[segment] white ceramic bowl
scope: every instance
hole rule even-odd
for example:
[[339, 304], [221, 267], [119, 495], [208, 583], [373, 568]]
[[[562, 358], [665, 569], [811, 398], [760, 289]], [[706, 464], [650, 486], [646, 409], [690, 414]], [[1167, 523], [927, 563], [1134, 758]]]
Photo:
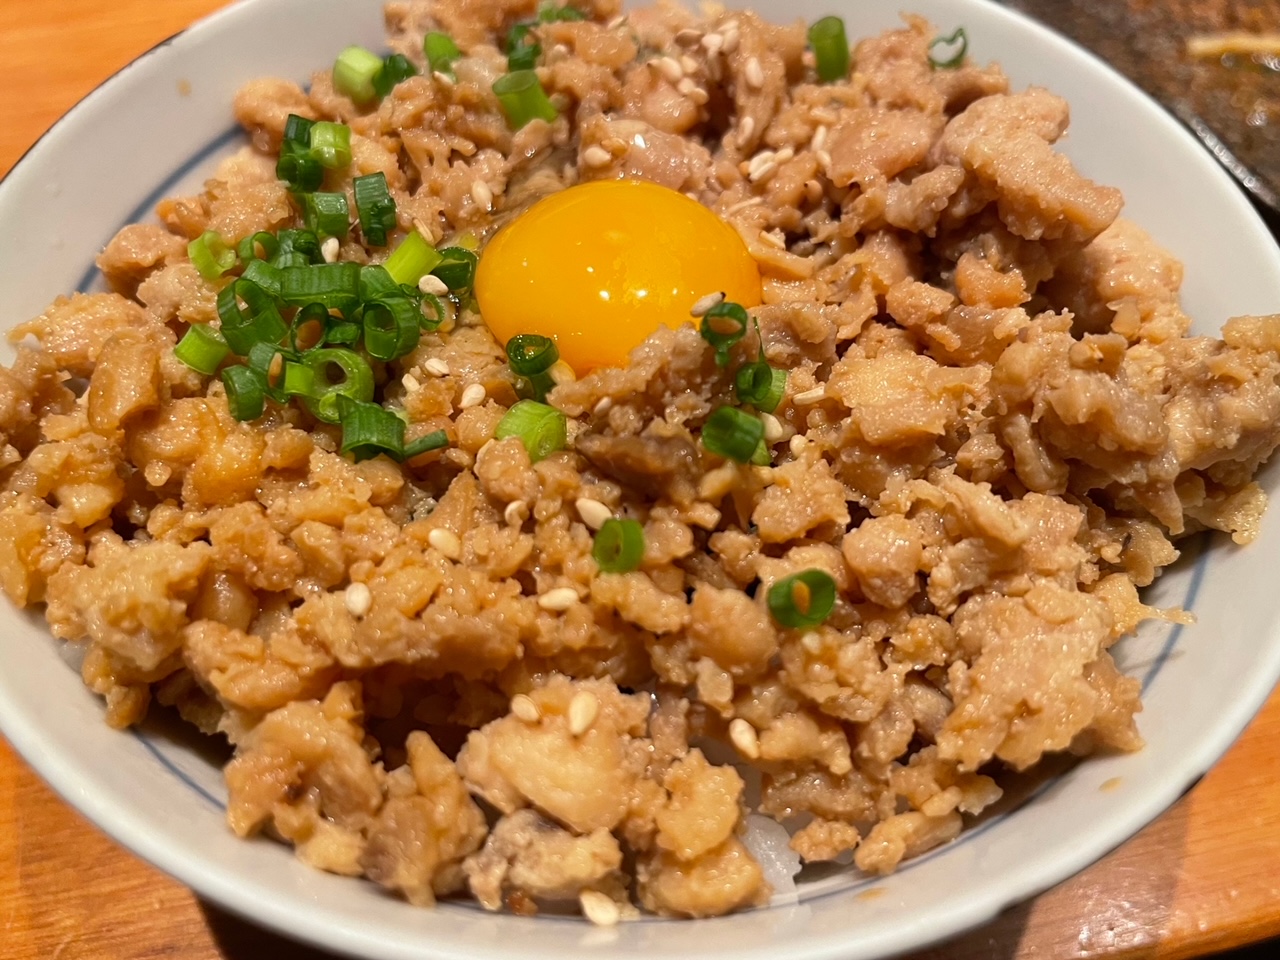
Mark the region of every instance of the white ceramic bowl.
[[[804, 886], [799, 901], [715, 920], [676, 922], [649, 919], [605, 930], [566, 918], [525, 919], [484, 913], [473, 905], [445, 904], [434, 910], [414, 909], [367, 884], [312, 871], [275, 843], [237, 841], [223, 825], [221, 772], [190, 747], [153, 731], [116, 733], [102, 723], [100, 705], [62, 660], [42, 621], [0, 605], [0, 730], [61, 794], [121, 843], [229, 910], [302, 940], [374, 960], [466, 958], [470, 960], [557, 960], [573, 953], [607, 959], [637, 955], [746, 960], [851, 960], [884, 956], [959, 933], [1074, 873], [1118, 844], [1166, 808], [1220, 756], [1258, 708], [1280, 673], [1280, 592], [1274, 588], [1271, 563], [1280, 548], [1280, 510], [1272, 509], [1257, 543], [1244, 550], [1219, 541], [1184, 561], [1151, 591], [1151, 602], [1194, 607], [1196, 626], [1145, 630], [1119, 647], [1121, 665], [1145, 682], [1144, 750], [1134, 755], [1092, 759], [1043, 784], [1019, 807], [982, 821], [950, 845], [909, 863], [885, 880], [840, 875]], [[350, 42], [380, 48], [382, 36], [379, 0], [248, 0], [203, 22], [128, 67], [70, 112], [0, 185], [0, 285], [6, 326], [35, 315], [57, 294], [94, 285], [93, 257], [121, 225], [142, 218], [161, 196], [193, 188], [239, 140], [229, 108], [234, 89], [252, 77], [270, 73], [303, 80]], [[894, 26], [901, 6], [923, 13], [945, 30], [964, 24], [975, 59], [1001, 61], [1016, 85], [1043, 84], [1071, 100], [1074, 120], [1065, 148], [1088, 175], [1124, 189], [1127, 216], [1142, 224], [1186, 263], [1185, 304], [1205, 333], [1233, 314], [1280, 311], [1280, 253], [1243, 196], [1195, 141], [1150, 101], [1099, 62], [1056, 36], [984, 0], [759, 0], [755, 8], [777, 20], [842, 12], [854, 37]], [[1262, 480], [1274, 491], [1278, 474], [1269, 470]]]

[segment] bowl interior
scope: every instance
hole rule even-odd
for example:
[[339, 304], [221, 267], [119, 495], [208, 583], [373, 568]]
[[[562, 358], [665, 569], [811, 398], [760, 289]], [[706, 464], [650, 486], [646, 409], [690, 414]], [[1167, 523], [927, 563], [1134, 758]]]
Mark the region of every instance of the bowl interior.
[[[208, 753], [182, 734], [155, 726], [122, 735], [104, 727], [99, 704], [64, 661], [41, 619], [0, 605], [0, 730], [59, 792], [124, 844], [213, 900], [256, 921], [322, 946], [369, 958], [558, 958], [573, 950], [607, 958], [653, 953], [690, 957], [871, 959], [957, 933], [1078, 870], [1132, 834], [1169, 804], [1222, 753], [1254, 713], [1280, 673], [1280, 594], [1270, 585], [1265, 560], [1280, 549], [1280, 519], [1270, 513], [1254, 546], [1197, 540], [1149, 593], [1149, 603], [1194, 607], [1199, 622], [1187, 628], [1151, 626], [1118, 648], [1122, 667], [1144, 680], [1146, 709], [1139, 721], [1149, 747], [1133, 756], [1095, 758], [1027, 786], [1021, 797], [953, 842], [879, 881], [837, 872], [804, 885], [799, 901], [692, 925], [652, 919], [601, 930], [574, 919], [498, 917], [461, 903], [417, 911], [363, 883], [312, 872], [276, 843], [236, 841], [224, 826], [222, 776]], [[271, 74], [303, 80], [347, 44], [383, 45], [378, 0], [248, 0], [211, 18], [129, 67], [67, 115], [0, 186], [0, 277], [6, 328], [36, 314], [56, 295], [97, 284], [92, 259], [122, 224], [147, 217], [157, 199], [196, 188], [220, 158], [244, 143], [229, 111], [233, 91], [248, 78]], [[902, 4], [929, 17], [945, 32], [963, 23], [974, 59], [1000, 61], [1017, 87], [1043, 84], [1071, 101], [1074, 121], [1064, 148], [1089, 176], [1124, 189], [1128, 215], [1186, 263], [1184, 303], [1202, 333], [1214, 332], [1228, 316], [1280, 309], [1280, 253], [1247, 202], [1195, 141], [1134, 88], [1077, 47], [985, 0], [873, 0], [853, 6], [825, 0], [758, 0], [753, 7], [775, 21], [843, 12], [851, 38], [896, 26]], [[1278, 473], [1269, 468], [1261, 482], [1274, 491]]]

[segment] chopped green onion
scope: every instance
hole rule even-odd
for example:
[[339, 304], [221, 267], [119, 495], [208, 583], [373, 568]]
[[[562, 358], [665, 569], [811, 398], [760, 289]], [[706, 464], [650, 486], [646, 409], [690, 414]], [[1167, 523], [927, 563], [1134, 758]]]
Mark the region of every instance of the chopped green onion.
[[508, 68], [509, 72], [532, 70], [541, 54], [541, 46], [531, 32], [535, 24], [526, 21], [517, 23], [510, 28], [506, 41], [506, 49], [508, 56]]
[[304, 220], [308, 228], [316, 233], [341, 238], [346, 237], [350, 223], [350, 215], [346, 196], [342, 193], [315, 192], [302, 194]]
[[[243, 262], [248, 263], [256, 259], [269, 260], [276, 256], [280, 249], [280, 242], [274, 234], [264, 231], [260, 231], [250, 236], [243, 238], [239, 244], [237, 250], [238, 255]], [[258, 252], [260, 247], [262, 253], [260, 257]]]
[[310, 131], [315, 121], [295, 114], [289, 114], [285, 125], [282, 140], [287, 143], [294, 143], [307, 148], [310, 144]]
[[421, 297], [421, 303], [430, 305], [433, 315], [432, 317], [422, 316], [420, 323], [425, 330], [436, 330], [448, 316], [444, 304], [435, 294], [423, 293]]
[[321, 303], [313, 302], [304, 305], [296, 312], [289, 330], [289, 343], [292, 350], [296, 353], [322, 345], [327, 342], [328, 329], [331, 318], [328, 309]]
[[[239, 279], [229, 284], [220, 291], [217, 300], [217, 308], [221, 323], [221, 333], [229, 346], [238, 355], [247, 356], [254, 345], [260, 342], [278, 343], [287, 333], [288, 326], [280, 315], [272, 296], [251, 280]], [[245, 303], [247, 310], [242, 310], [239, 305], [240, 300]]]
[[448, 434], [443, 430], [437, 430], [420, 437], [405, 445], [403, 452], [403, 459], [408, 460], [430, 451], [443, 448], [448, 445]]
[[750, 318], [746, 311], [741, 305], [731, 301], [722, 301], [706, 312], [701, 320], [700, 331], [703, 338], [714, 347], [716, 364], [723, 367], [729, 362], [729, 350], [745, 336]]
[[568, 5], [558, 6], [553, 3], [544, 1], [538, 5], [537, 20], [541, 23], [572, 21], [583, 21], [588, 18], [580, 11]]
[[769, 448], [763, 438], [757, 445], [749, 461], [752, 465], [763, 466], [768, 466], [772, 464], [772, 457]]
[[519, 378], [517, 389], [521, 395], [530, 394], [534, 400], [542, 400], [548, 391], [555, 386], [549, 371], [559, 359], [558, 349], [554, 341], [544, 336], [533, 334], [521, 334], [511, 338], [505, 347], [510, 367]]
[[549, 123], [559, 115], [544, 91], [535, 72], [529, 68], [511, 72], [499, 78], [493, 85], [492, 90], [498, 98], [511, 127], [517, 131], [534, 119], [541, 119]]
[[405, 421], [392, 412], [375, 403], [356, 400], [344, 395], [337, 395], [336, 406], [342, 429], [341, 453], [351, 453], [357, 462], [385, 453], [397, 460], [403, 458], [404, 446]]
[[353, 262], [339, 262], [331, 264], [314, 264], [303, 267], [291, 267], [281, 271], [281, 299], [290, 304], [301, 305], [313, 302], [322, 304], [329, 309], [351, 310], [360, 298], [360, 265]]
[[367, 302], [390, 296], [403, 296], [402, 287], [390, 274], [384, 265], [367, 265], [360, 268], [360, 300]]
[[285, 361], [279, 388], [280, 392], [286, 397], [300, 397], [309, 398], [314, 395], [315, 385], [315, 377], [313, 369], [305, 363], [290, 361]]
[[374, 84], [374, 78], [383, 65], [382, 59], [367, 49], [357, 46], [352, 46], [343, 50], [339, 55], [333, 67], [333, 83], [336, 90], [353, 101], [357, 106], [364, 107], [376, 100], [378, 96]]
[[642, 561], [645, 550], [645, 539], [643, 527], [637, 520], [609, 518], [601, 527], [595, 536], [592, 549], [592, 555], [601, 571], [607, 573], [625, 573], [636, 569]]
[[281, 277], [281, 269], [260, 259], [254, 259], [249, 262], [241, 274], [241, 279], [248, 280], [255, 283], [272, 296], [278, 297], [280, 293]]
[[408, 234], [398, 247], [392, 252], [383, 265], [396, 283], [416, 286], [423, 276], [427, 275], [442, 259], [440, 255], [418, 231], [414, 230]]
[[427, 59], [431, 71], [442, 73], [452, 78], [454, 76], [453, 69], [453, 63], [461, 57], [462, 53], [453, 40], [446, 34], [438, 32], [428, 32], [424, 38], [424, 53]]
[[478, 259], [475, 253], [462, 247], [452, 246], [439, 250], [440, 261], [430, 272], [443, 282], [451, 292], [467, 290], [473, 285]]
[[828, 16], [815, 21], [808, 30], [809, 44], [814, 53], [816, 69], [819, 78], [824, 84], [844, 79], [849, 75], [850, 65], [850, 51], [843, 21], [839, 16]]
[[[929, 60], [931, 66], [935, 69], [955, 69], [962, 65], [967, 53], [968, 41], [966, 29], [959, 26], [950, 36], [943, 37], [939, 36], [929, 46], [930, 53]], [[943, 60], [934, 57], [932, 51], [937, 47], [948, 48], [958, 43], [958, 48], [950, 58]]]
[[339, 345], [354, 345], [359, 341], [363, 327], [357, 323], [345, 320], [339, 317], [331, 317], [325, 336], [325, 343]]
[[284, 182], [291, 192], [302, 193], [318, 189], [323, 181], [324, 169], [317, 159], [311, 155], [309, 146], [286, 140], [282, 145], [276, 168], [276, 177]]
[[[281, 230], [277, 235], [279, 243], [279, 252], [276, 256], [282, 256], [286, 254], [297, 254], [306, 258], [307, 262], [313, 263], [322, 261], [323, 257], [320, 248], [320, 240], [312, 230]], [[277, 267], [285, 264], [276, 263]]]
[[375, 359], [389, 361], [408, 354], [416, 348], [421, 335], [420, 322], [422, 315], [415, 301], [405, 296], [385, 298], [365, 305], [363, 309], [363, 329], [365, 350]]
[[325, 168], [332, 169], [346, 168], [351, 162], [352, 158], [350, 141], [351, 129], [343, 124], [328, 122], [318, 122], [312, 125], [310, 133], [310, 155]]
[[744, 403], [750, 404], [762, 412], [773, 413], [784, 396], [787, 379], [787, 371], [773, 367], [764, 360], [759, 360], [745, 365], [738, 370], [735, 380], [735, 388], [738, 399]]
[[704, 424], [701, 433], [702, 446], [709, 452], [745, 464], [751, 460], [763, 438], [763, 424], [759, 419], [735, 407], [723, 406], [715, 410]]
[[236, 251], [230, 248], [216, 231], [207, 230], [188, 244], [188, 257], [203, 279], [210, 282], [217, 280], [227, 271], [235, 267], [238, 262]]
[[225, 340], [218, 331], [206, 324], [193, 324], [174, 349], [175, 356], [184, 364], [202, 374], [212, 375], [231, 352]]
[[271, 368], [277, 355], [285, 356], [286, 351], [277, 344], [265, 342], [259, 342], [252, 347], [246, 358], [248, 366], [264, 374], [269, 374]]
[[381, 68], [374, 76], [373, 81], [374, 90], [379, 98], [385, 98], [398, 84], [411, 77], [418, 75], [418, 70], [408, 58], [401, 54], [393, 54], [385, 59]]
[[336, 424], [340, 419], [338, 404], [340, 397], [369, 403], [373, 398], [375, 385], [372, 371], [367, 361], [351, 350], [344, 349], [323, 348], [309, 351], [303, 355], [303, 360], [314, 373], [314, 391], [307, 401], [307, 406], [319, 420]]
[[831, 614], [836, 598], [836, 585], [834, 580], [827, 572], [817, 569], [809, 569], [777, 581], [768, 589], [767, 602], [771, 615], [782, 626], [797, 629], [805, 629], [818, 626]]
[[265, 375], [259, 371], [243, 365], [234, 365], [224, 369], [221, 376], [225, 387], [229, 410], [233, 418], [239, 421], [248, 421], [258, 419], [264, 411], [267, 386]]
[[496, 428], [495, 437], [500, 440], [514, 435], [520, 438], [533, 462], [537, 462], [554, 452], [565, 447], [567, 440], [567, 419], [564, 413], [548, 405], [531, 400], [520, 400], [509, 409]]
[[378, 246], [386, 245], [388, 234], [397, 227], [396, 205], [388, 190], [385, 174], [380, 171], [375, 173], [355, 178], [352, 184], [355, 202], [362, 233], [366, 242]]

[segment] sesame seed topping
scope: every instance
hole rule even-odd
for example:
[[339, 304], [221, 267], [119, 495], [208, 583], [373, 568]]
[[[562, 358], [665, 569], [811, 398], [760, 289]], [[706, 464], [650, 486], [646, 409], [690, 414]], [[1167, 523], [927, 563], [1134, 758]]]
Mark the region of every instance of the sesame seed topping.
[[825, 146], [829, 131], [825, 125], [820, 125], [815, 131], [811, 140], [811, 149], [816, 150], [822, 150]]
[[412, 393], [421, 389], [421, 384], [415, 376], [411, 373], [406, 373], [400, 380], [407, 393]]
[[424, 369], [429, 373], [435, 376], [441, 377], [448, 376], [451, 372], [448, 362], [440, 358], [430, 358], [424, 364]]
[[793, 457], [800, 457], [808, 443], [807, 438], [801, 434], [796, 434], [789, 440], [789, 449]]
[[612, 160], [612, 155], [604, 147], [597, 145], [593, 145], [588, 147], [583, 151], [582, 160], [586, 166], [596, 168], [602, 167], [608, 165]]
[[821, 167], [828, 170], [832, 162], [832, 159], [829, 152], [824, 149], [815, 151], [815, 157], [818, 161]]
[[729, 723], [729, 732], [730, 740], [742, 755], [749, 759], [758, 759], [760, 755], [758, 735], [754, 727], [743, 718], [736, 718]]
[[321, 245], [321, 253], [323, 258], [326, 263], [333, 263], [337, 261], [340, 249], [340, 241], [335, 237], [329, 237], [324, 240]]
[[735, 52], [739, 45], [740, 39], [740, 34], [738, 25], [736, 21], [731, 21], [722, 28], [723, 32], [723, 51], [726, 55]]
[[744, 78], [748, 86], [753, 89], [759, 89], [763, 86], [765, 78], [762, 67], [758, 58], [753, 56], [748, 59], [744, 68]]
[[430, 294], [436, 296], [445, 296], [448, 292], [448, 287], [443, 280], [432, 274], [426, 274], [419, 280], [418, 285], [420, 291], [426, 294]]
[[579, 901], [582, 912], [588, 921], [597, 926], [614, 926], [621, 920], [621, 910], [615, 901], [602, 892], [591, 890], [583, 890], [579, 895]]
[[683, 46], [691, 46], [698, 43], [702, 39], [703, 35], [699, 30], [691, 28], [684, 28], [675, 34], [674, 41]]
[[487, 391], [483, 384], [473, 383], [466, 386], [463, 391], [459, 403], [459, 408], [464, 410], [481, 405], [485, 400], [487, 396]]
[[585, 733], [591, 726], [598, 716], [600, 704], [598, 698], [592, 693], [588, 691], [578, 691], [571, 700], [568, 710], [569, 727], [571, 735], [578, 737]]
[[613, 402], [610, 397], [603, 397], [597, 402], [593, 408], [593, 415], [598, 416], [603, 416], [608, 413], [612, 406]]
[[791, 399], [793, 404], [800, 405], [816, 403], [825, 397], [825, 386], [820, 385], [796, 394]]
[[698, 318], [702, 317], [713, 308], [717, 306], [725, 300], [726, 296], [724, 292], [714, 292], [705, 295], [697, 300], [692, 307], [690, 311], [691, 316]]
[[529, 507], [522, 501], [517, 500], [508, 504], [504, 511], [504, 520], [510, 526], [521, 526], [525, 520], [529, 515]]
[[476, 205], [487, 212], [491, 209], [493, 201], [493, 192], [487, 183], [482, 180], [475, 180], [471, 187], [471, 195]]
[[750, 116], [743, 117], [738, 125], [738, 132], [737, 141], [739, 146], [743, 146], [752, 139], [755, 129], [755, 122], [754, 118]]
[[722, 48], [724, 44], [724, 39], [723, 35], [717, 32], [712, 32], [704, 36], [701, 41], [702, 46], [710, 56], [715, 56]]
[[761, 420], [764, 427], [764, 438], [768, 444], [775, 443], [780, 440], [784, 434], [784, 430], [781, 422], [777, 417], [770, 413], [765, 412], [760, 414]]
[[679, 62], [670, 56], [664, 56], [650, 61], [658, 70], [670, 83], [675, 84], [682, 78], [684, 72]]
[[524, 694], [517, 694], [511, 700], [510, 705], [511, 713], [525, 723], [537, 723], [541, 718], [541, 712], [537, 704], [528, 696]]
[[697, 88], [696, 83], [690, 77], [686, 76], [680, 79], [676, 86], [677, 91], [683, 95], [687, 95]]
[[757, 164], [753, 161], [751, 168], [748, 172], [748, 178], [752, 183], [756, 183], [768, 178], [777, 171], [777, 164], [770, 158], [765, 163]]
[[454, 79], [447, 74], [441, 71], [434, 71], [432, 75], [436, 81], [448, 87], [454, 87]]
[[458, 560], [462, 554], [462, 544], [460, 538], [451, 531], [440, 527], [430, 530], [427, 538], [429, 545], [450, 560]]
[[607, 520], [612, 519], [612, 512], [608, 506], [597, 500], [585, 497], [576, 499], [575, 506], [584, 524], [592, 530], [599, 530]]
[[368, 613], [372, 603], [372, 595], [369, 587], [361, 582], [353, 582], [344, 590], [344, 604], [348, 612], [356, 618], [362, 618]]
[[683, 72], [687, 74], [693, 74], [697, 72], [699, 68], [698, 62], [692, 57], [687, 54], [682, 54], [679, 61]]
[[553, 612], [562, 612], [567, 610], [579, 601], [578, 593], [573, 587], [559, 587], [550, 590], [540, 595], [537, 600], [537, 604], [541, 609]]

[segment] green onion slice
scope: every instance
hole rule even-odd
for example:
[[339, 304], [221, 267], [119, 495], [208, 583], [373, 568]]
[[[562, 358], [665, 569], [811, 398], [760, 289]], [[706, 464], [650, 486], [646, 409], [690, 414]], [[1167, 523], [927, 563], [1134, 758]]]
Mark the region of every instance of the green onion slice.
[[308, 145], [287, 140], [282, 145], [276, 168], [276, 177], [285, 183], [291, 192], [302, 193], [318, 189], [323, 182], [324, 168], [316, 158], [312, 156]]
[[428, 32], [424, 38], [424, 53], [432, 72], [438, 72], [454, 78], [453, 63], [463, 55], [455, 42], [446, 34], [438, 32]]
[[372, 302], [366, 303], [363, 309], [363, 329], [365, 350], [375, 359], [389, 361], [408, 354], [416, 348], [421, 334], [420, 322], [422, 315], [416, 301], [404, 296], [388, 297]]
[[174, 349], [175, 356], [184, 364], [202, 374], [212, 375], [231, 352], [225, 340], [218, 331], [206, 324], [193, 324]]
[[547, 96], [535, 72], [531, 68], [513, 71], [501, 77], [494, 83], [492, 88], [502, 107], [512, 129], [518, 130], [534, 119], [541, 119], [549, 123], [557, 117], [558, 113]]
[[342, 430], [341, 453], [350, 453], [357, 462], [385, 453], [399, 461], [403, 456], [404, 446], [405, 422], [399, 416], [375, 403], [356, 400], [341, 394], [336, 397], [336, 407]]
[[506, 345], [506, 352], [512, 371], [523, 376], [531, 376], [547, 372], [558, 361], [560, 356], [555, 342], [547, 337], [535, 334], [520, 334], [511, 338]]
[[505, 45], [508, 58], [508, 70], [512, 72], [519, 71], [532, 70], [541, 54], [541, 46], [531, 31], [536, 24], [526, 21], [514, 24], [509, 30]]
[[367, 265], [360, 268], [360, 299], [366, 302], [389, 296], [403, 296], [402, 287], [390, 274], [384, 265]]
[[701, 335], [715, 350], [716, 365], [724, 367], [729, 361], [729, 350], [744, 337], [748, 329], [749, 317], [745, 309], [741, 305], [731, 301], [723, 301], [704, 313], [700, 326]]
[[273, 297], [279, 297], [281, 285], [281, 269], [260, 259], [253, 259], [247, 264], [241, 275], [241, 279], [248, 280], [256, 284]]
[[324, 345], [328, 340], [328, 334], [331, 317], [327, 308], [322, 303], [312, 302], [298, 309], [290, 326], [288, 337], [290, 347], [296, 354]]
[[243, 238], [237, 247], [237, 254], [243, 262], [248, 263], [257, 259], [270, 260], [278, 254], [280, 249], [280, 242], [275, 234], [265, 231], [260, 231], [250, 236]]
[[385, 98], [398, 84], [411, 77], [418, 75], [418, 70], [408, 58], [401, 54], [393, 54], [385, 59], [381, 68], [373, 77], [373, 84], [375, 92], [379, 98]]
[[243, 365], [234, 365], [224, 369], [221, 376], [225, 387], [229, 410], [233, 418], [239, 421], [248, 421], [258, 419], [264, 411], [267, 388], [265, 375], [259, 371]]
[[750, 462], [763, 438], [763, 424], [759, 419], [735, 407], [723, 406], [715, 410], [704, 424], [701, 433], [702, 446], [709, 452], [742, 463]]
[[441, 262], [442, 257], [418, 231], [415, 230], [409, 233], [383, 264], [386, 270], [397, 284], [417, 286], [418, 282]]
[[367, 49], [357, 46], [352, 46], [343, 50], [339, 55], [333, 67], [333, 83], [336, 90], [353, 101], [357, 106], [364, 107], [375, 101], [378, 97], [374, 84], [374, 78], [383, 65], [382, 59]]
[[305, 363], [292, 361], [285, 361], [283, 373], [278, 389], [285, 397], [297, 397], [310, 398], [314, 395], [315, 385], [315, 377], [313, 369]]
[[358, 343], [363, 328], [360, 324], [337, 317], [331, 317], [326, 330], [324, 341], [326, 344], [343, 345], [349, 346]]
[[463, 247], [451, 246], [439, 250], [440, 261], [430, 272], [445, 283], [446, 287], [452, 292], [467, 290], [473, 285], [478, 259], [475, 253]]
[[[239, 279], [229, 284], [220, 291], [217, 300], [217, 308], [221, 323], [221, 334], [232, 351], [246, 357], [254, 345], [260, 342], [278, 343], [287, 333], [288, 326], [281, 316], [270, 294], [251, 280]], [[245, 303], [246, 309], [241, 309], [240, 301]]]
[[847, 78], [850, 68], [850, 51], [843, 21], [839, 16], [828, 16], [815, 21], [810, 27], [808, 33], [809, 44], [814, 53], [816, 69], [819, 79], [824, 83], [829, 83]]
[[310, 155], [326, 169], [341, 169], [348, 166], [352, 159], [351, 144], [351, 129], [346, 125], [330, 122], [317, 122], [312, 125], [310, 133]]
[[[279, 247], [278, 257], [288, 254], [302, 255], [310, 264], [323, 261], [320, 240], [312, 230], [294, 230], [281, 230], [277, 235]], [[287, 264], [276, 263], [275, 266], [283, 266]]]
[[738, 370], [735, 379], [735, 388], [738, 399], [742, 402], [753, 406], [763, 412], [772, 413], [777, 407], [784, 396], [787, 379], [787, 371], [773, 367], [764, 360], [759, 360], [745, 365]]
[[767, 594], [767, 604], [773, 618], [782, 626], [797, 629], [805, 629], [818, 626], [831, 614], [836, 598], [836, 585], [834, 580], [827, 572], [817, 569], [810, 569], [781, 579], [770, 587]]
[[514, 435], [520, 438], [533, 462], [538, 462], [555, 451], [563, 449], [567, 442], [567, 419], [564, 413], [548, 405], [531, 400], [520, 400], [509, 409], [496, 428], [495, 437], [500, 440]]
[[228, 246], [217, 232], [209, 230], [188, 243], [188, 256], [204, 280], [211, 282], [216, 280], [238, 264], [237, 252]]
[[316, 192], [303, 194], [301, 198], [304, 220], [308, 228], [318, 234], [336, 237], [340, 239], [346, 237], [350, 224], [349, 206], [345, 194], [341, 193]]
[[437, 430], [417, 438], [405, 445], [403, 452], [403, 459], [408, 460], [430, 451], [448, 446], [448, 436], [444, 430]]
[[289, 114], [286, 120], [282, 140], [286, 143], [293, 143], [306, 147], [310, 146], [310, 131], [315, 121], [295, 114]]
[[421, 297], [421, 303], [430, 306], [433, 315], [429, 317], [424, 313], [419, 321], [424, 330], [435, 330], [447, 319], [448, 314], [442, 301], [436, 295], [423, 293]]
[[397, 221], [395, 200], [390, 196], [384, 172], [379, 172], [355, 178], [353, 182], [353, 190], [357, 212], [365, 242], [378, 246], [386, 245], [388, 234], [396, 229]]
[[568, 5], [558, 6], [551, 2], [543, 1], [538, 6], [537, 20], [541, 23], [547, 23], [561, 21], [583, 21], [588, 18], [580, 11]]
[[339, 398], [364, 402], [372, 401], [375, 387], [373, 374], [368, 362], [358, 354], [348, 349], [323, 348], [309, 351], [303, 355], [303, 361], [311, 368], [314, 378], [314, 389], [307, 401], [308, 408], [320, 420], [331, 423], [340, 422]]
[[592, 555], [601, 571], [607, 573], [625, 573], [636, 569], [642, 561], [645, 550], [645, 539], [643, 527], [637, 520], [609, 518], [601, 527], [595, 536], [592, 549]]
[[290, 304], [301, 305], [313, 302], [323, 304], [327, 309], [352, 310], [360, 298], [360, 265], [353, 262], [337, 262], [287, 268], [281, 271], [281, 299]]
[[[935, 69], [955, 69], [962, 65], [967, 53], [968, 41], [966, 29], [959, 26], [950, 36], [939, 36], [930, 45], [930, 65]], [[934, 56], [932, 51], [936, 48], [946, 49], [958, 44], [954, 54], [946, 59], [940, 59]]]

